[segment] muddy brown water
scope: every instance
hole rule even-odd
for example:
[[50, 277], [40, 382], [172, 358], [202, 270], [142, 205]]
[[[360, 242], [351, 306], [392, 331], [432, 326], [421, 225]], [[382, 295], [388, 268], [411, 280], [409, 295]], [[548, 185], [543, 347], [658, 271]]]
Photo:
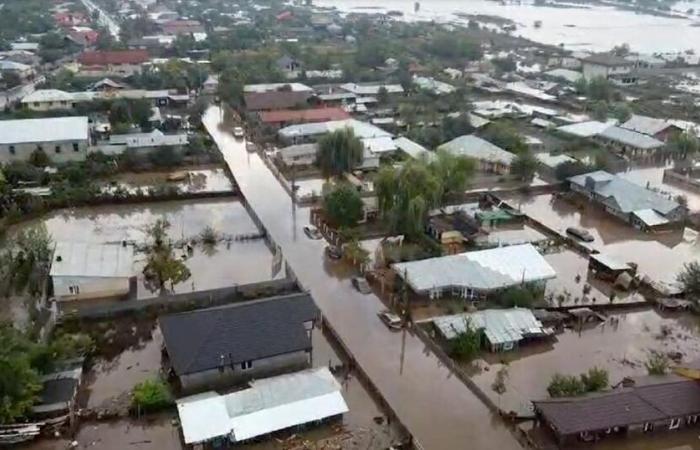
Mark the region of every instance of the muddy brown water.
[[415, 438], [428, 450], [464, 448], [465, 444], [473, 448], [515, 449], [520, 447], [508, 428], [458, 379], [429, 351], [418, 337], [408, 333], [402, 340], [401, 333], [392, 333], [377, 319], [377, 313], [383, 309], [382, 303], [374, 295], [364, 296], [353, 290], [348, 279], [334, 276], [324, 269], [324, 242], [308, 240], [301, 229], [309, 223], [309, 209], [295, 208], [289, 196], [257, 154], [246, 153], [245, 142], [234, 139], [222, 122], [220, 110], [214, 106], [208, 110], [203, 121], [222, 152], [241, 190], [279, 245], [303, 286], [311, 291], [317, 303], [373, 382]]

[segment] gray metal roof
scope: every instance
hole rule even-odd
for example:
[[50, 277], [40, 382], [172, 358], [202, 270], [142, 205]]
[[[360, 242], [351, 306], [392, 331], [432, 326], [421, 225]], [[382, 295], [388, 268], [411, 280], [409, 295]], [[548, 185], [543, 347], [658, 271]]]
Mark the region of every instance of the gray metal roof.
[[478, 311], [474, 313], [465, 313], [434, 318], [433, 322], [443, 336], [447, 339], [454, 339], [460, 334], [466, 331], [467, 324], [474, 329], [482, 330], [491, 344], [495, 345], [521, 341], [525, 336], [542, 335], [547, 334], [542, 324], [533, 314], [531, 310], [522, 308], [512, 308], [503, 310], [493, 309]]
[[467, 135], [458, 137], [438, 147], [456, 155], [466, 156], [480, 161], [497, 162], [509, 166], [515, 157], [515, 154], [509, 152], [485, 140], [474, 135]]
[[433, 154], [427, 149], [421, 145], [405, 137], [400, 137], [394, 140], [395, 146], [410, 156], [416, 159], [424, 156], [429, 157]]
[[14, 120], [4, 120], [0, 121], [0, 144], [38, 143], [49, 142], [80, 141], [89, 139], [88, 117], [83, 116], [76, 117], [64, 117]]
[[592, 137], [597, 135], [610, 127], [610, 124], [597, 121], [589, 121], [562, 126], [557, 128], [558, 131], [568, 134], [580, 137]]
[[222, 363], [226, 365], [311, 349], [311, 342], [303, 323], [316, 319], [319, 312], [310, 294], [302, 293], [287, 296], [270, 298], [256, 301], [163, 316], [159, 320], [168, 354], [178, 375], [198, 372], [219, 367]]
[[617, 176], [604, 171], [597, 171], [568, 178], [570, 182], [596, 194], [613, 202], [624, 213], [629, 213], [651, 209], [662, 215], [666, 215], [680, 206], [678, 203], [644, 187]]
[[50, 273], [51, 277], [73, 277], [110, 278], [122, 278], [134, 276], [134, 270], [133, 266], [134, 258], [132, 247], [118, 244], [105, 244], [70, 242], [58, 242], [55, 247]]
[[467, 287], [484, 291], [505, 288], [525, 283], [556, 278], [556, 272], [531, 244], [523, 244], [439, 257], [416, 261], [393, 264], [394, 271], [401, 277], [417, 292], [426, 292], [435, 288]]
[[674, 125], [663, 119], [640, 115], [632, 115], [630, 119], [620, 126], [622, 128], [640, 133], [651, 136], [654, 136], [659, 133]]
[[616, 126], [611, 126], [599, 133], [600, 137], [617, 142], [621, 144], [633, 147], [639, 149], [650, 150], [662, 147], [664, 143], [650, 136], [623, 128]]

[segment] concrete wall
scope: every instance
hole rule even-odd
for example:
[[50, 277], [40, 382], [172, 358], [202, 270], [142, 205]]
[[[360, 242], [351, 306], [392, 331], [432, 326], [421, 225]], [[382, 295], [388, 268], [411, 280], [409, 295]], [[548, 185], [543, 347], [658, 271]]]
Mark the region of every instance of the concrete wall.
[[224, 366], [223, 371], [218, 368], [179, 377], [183, 391], [190, 392], [209, 390], [242, 383], [254, 378], [262, 378], [300, 370], [310, 367], [310, 353], [305, 351], [300, 351], [292, 353], [254, 360], [250, 369], [243, 370], [240, 363], [232, 367], [228, 365]]
[[[14, 161], [28, 161], [34, 151], [41, 147], [50, 160], [56, 163], [60, 163], [72, 161], [81, 161], [86, 158], [88, 151], [88, 139], [84, 140], [72, 141], [59, 141], [40, 143], [22, 143], [11, 145], [6, 144], [0, 145], [0, 163], [8, 163]], [[77, 144], [77, 152], [74, 148], [74, 144]]]
[[60, 301], [78, 300], [83, 299], [112, 297], [125, 296], [129, 293], [130, 282], [128, 277], [83, 277], [77, 276], [73, 277], [55, 276], [52, 279], [54, 296]]

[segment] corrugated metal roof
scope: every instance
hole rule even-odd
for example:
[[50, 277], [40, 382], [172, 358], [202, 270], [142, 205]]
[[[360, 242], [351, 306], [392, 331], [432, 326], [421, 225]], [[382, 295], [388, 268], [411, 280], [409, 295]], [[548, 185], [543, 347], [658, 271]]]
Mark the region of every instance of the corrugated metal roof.
[[460, 334], [466, 331], [467, 324], [473, 328], [482, 330], [491, 344], [496, 345], [521, 341], [526, 335], [542, 335], [546, 333], [542, 324], [529, 309], [519, 308], [500, 310], [494, 309], [478, 311], [474, 313], [465, 313], [434, 318], [433, 322], [443, 336], [447, 339], [454, 339]]
[[614, 271], [621, 270], [630, 270], [631, 268], [629, 265], [614, 258], [607, 254], [600, 253], [590, 255], [590, 259], [592, 259], [609, 268]]
[[404, 91], [403, 87], [399, 84], [363, 84], [347, 83], [340, 86], [340, 88], [357, 95], [377, 95], [383, 87], [386, 91], [386, 92], [390, 94], [395, 93], [403, 93]]
[[584, 76], [581, 74], [583, 73], [568, 69], [558, 68], [546, 72], [543, 74], [551, 77], [563, 79], [571, 83], [575, 83]]
[[598, 135], [606, 129], [610, 127], [610, 124], [597, 121], [588, 121], [562, 126], [557, 128], [557, 130], [564, 133], [581, 137], [592, 137]]
[[564, 154], [554, 155], [547, 153], [539, 153], [534, 155], [540, 163], [550, 168], [555, 168], [559, 165], [566, 162], [576, 162], [576, 159]]
[[395, 138], [394, 143], [396, 147], [415, 159], [419, 159], [419, 158], [424, 156], [429, 157], [434, 155], [430, 151], [421, 145], [405, 137], [400, 137], [396, 139]]
[[247, 440], [277, 431], [346, 413], [349, 409], [342, 396], [340, 386], [327, 368], [323, 367], [281, 376], [253, 381], [249, 389], [222, 396], [214, 392], [210, 392], [180, 399], [177, 403], [185, 444], [191, 444], [205, 442], [216, 438], [230, 436], [234, 442]]
[[640, 133], [651, 136], [653, 136], [674, 125], [665, 120], [647, 116], [639, 115], [632, 115], [630, 119], [620, 126], [622, 128]]
[[652, 209], [645, 209], [641, 210], [637, 210], [632, 213], [647, 226], [656, 226], [666, 224], [670, 222], [662, 215], [658, 213]]
[[636, 148], [648, 150], [655, 149], [663, 146], [664, 143], [650, 136], [623, 128], [616, 126], [611, 126], [599, 133], [600, 137], [607, 139]]
[[530, 282], [556, 278], [556, 272], [530, 243], [439, 257], [416, 261], [394, 264], [393, 268], [398, 275], [406, 280], [416, 292], [426, 292], [435, 288], [466, 287], [481, 290], [490, 290], [504, 288]]
[[456, 155], [466, 156], [477, 160], [500, 163], [509, 166], [515, 157], [515, 154], [509, 152], [483, 139], [473, 135], [467, 135], [458, 137], [438, 147]]
[[244, 93], [260, 93], [273, 92], [282, 90], [289, 90], [293, 92], [311, 92], [313, 89], [310, 87], [301, 83], [270, 83], [268, 84], [253, 84], [244, 86]]
[[130, 277], [134, 275], [133, 263], [134, 259], [133, 250], [129, 245], [125, 247], [119, 244], [107, 244], [64, 242], [58, 242], [55, 247], [50, 273], [51, 277], [74, 277], [119, 278]]
[[88, 140], [88, 117], [80, 116], [73, 117], [64, 117], [14, 120], [4, 120], [0, 121], [0, 144], [36, 143], [49, 142], [80, 141], [84, 141]]

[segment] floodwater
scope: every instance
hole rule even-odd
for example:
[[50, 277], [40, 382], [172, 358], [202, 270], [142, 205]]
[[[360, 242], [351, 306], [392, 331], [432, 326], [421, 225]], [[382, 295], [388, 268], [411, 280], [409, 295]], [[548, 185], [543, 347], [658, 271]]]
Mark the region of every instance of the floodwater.
[[326, 180], [322, 178], [309, 178], [305, 179], [296, 179], [294, 183], [297, 188], [296, 194], [298, 198], [302, 198], [314, 196], [321, 196], [323, 191], [323, 187], [326, 182]]
[[648, 276], [655, 281], [667, 284], [674, 284], [677, 275], [682, 269], [684, 264], [700, 257], [700, 243], [696, 237], [685, 236], [681, 230], [656, 234], [643, 233], [624, 222], [606, 213], [595, 205], [582, 200], [575, 203], [562, 199], [556, 199], [550, 194], [533, 196], [514, 196], [505, 200], [513, 206], [520, 209], [528, 215], [563, 235], [567, 227], [573, 226], [587, 229], [594, 237], [596, 241], [587, 244], [623, 262], [633, 262], [638, 264], [640, 273]]
[[425, 449], [436, 450], [461, 448], [467, 443], [476, 448], [516, 449], [521, 448], [511, 433], [498, 417], [493, 416], [486, 406], [430, 352], [419, 338], [412, 334], [392, 333], [378, 319], [377, 314], [384, 306], [375, 295], [361, 295], [353, 289], [347, 279], [327, 269], [323, 250], [325, 242], [308, 240], [301, 229], [309, 223], [309, 208], [295, 208], [289, 196], [257, 154], [247, 154], [244, 142], [235, 140], [227, 130], [231, 128], [221, 123], [221, 110], [212, 106], [205, 115], [203, 122], [222, 151], [239, 187], [281, 248], [304, 288], [309, 289], [323, 313], [333, 325], [345, 344], [414, 437]]
[[182, 193], [190, 193], [233, 192], [233, 186], [231, 182], [223, 168], [201, 168], [203, 169], [183, 170], [179, 170], [174, 172], [188, 172], [183, 180], [177, 181], [169, 181], [168, 177], [172, 173], [164, 172], [147, 172], [120, 174], [113, 177], [110, 183], [104, 189], [109, 192], [115, 190], [117, 185], [131, 193], [133, 193], [139, 189], [143, 191], [160, 186], [171, 186], [179, 188]]
[[[665, 353], [680, 352], [685, 362], [692, 361], [700, 357], [700, 337], [699, 324], [696, 317], [682, 314], [662, 316], [655, 310], [648, 308], [609, 314], [620, 321], [616, 324], [609, 322], [586, 326], [581, 330], [569, 330], [557, 335], [555, 341], [545, 341], [523, 344], [517, 352], [486, 354], [479, 364], [490, 369], [472, 376], [473, 380], [505, 410], [531, 411], [530, 400], [549, 398], [546, 389], [550, 379], [556, 373], [577, 375], [596, 365], [609, 371], [609, 384], [614, 385], [629, 376], [643, 376], [647, 374], [644, 364], [651, 349]], [[491, 388], [497, 372], [502, 366], [503, 359], [509, 363], [507, 390], [499, 400], [497, 395]]]
[[[445, 0], [420, 1], [420, 13], [413, 13], [415, 0], [386, 0], [378, 4], [369, 0], [314, 0], [314, 6], [336, 7], [346, 12], [379, 12], [393, 10], [403, 12], [405, 21], [434, 20], [440, 22], [466, 22], [454, 13], [499, 16], [514, 21], [518, 29], [512, 33], [544, 44], [561, 45], [573, 50], [582, 49], [606, 51], [617, 45], [628, 43], [633, 50], [641, 53], [678, 52], [690, 49], [700, 52], [700, 28], [691, 26], [697, 20], [670, 18], [637, 13], [600, 5], [581, 5], [570, 7], [535, 6], [532, 0], [498, 2], [486, 0], [471, 0], [467, 1]], [[698, 9], [698, 3], [686, 2], [686, 7]], [[542, 21], [541, 28], [534, 28], [534, 21]]]
[[664, 183], [663, 178], [664, 167], [650, 167], [648, 168], [636, 168], [623, 172], [617, 173], [617, 175], [642, 186], [647, 186], [652, 189], [667, 197], [674, 198], [679, 195], [685, 196], [688, 201], [688, 208], [691, 212], [700, 210], [700, 193], [689, 189], [685, 189], [680, 185]]
[[[146, 228], [160, 218], [166, 218], [171, 224], [169, 235], [174, 240], [196, 238], [208, 225], [221, 235], [230, 236], [255, 234], [259, 231], [242, 204], [235, 199], [220, 200], [177, 201], [130, 205], [115, 205], [61, 210], [51, 213], [39, 220], [25, 223], [19, 226], [30, 226], [42, 221], [55, 242], [119, 243], [123, 241], [142, 243], [147, 239]], [[271, 278], [272, 255], [263, 239], [239, 241], [220, 242], [214, 246], [197, 245], [191, 255], [187, 255], [186, 263], [193, 276], [186, 281], [174, 286], [175, 293], [209, 289], [266, 281]], [[145, 254], [136, 252], [133, 271], [139, 277], [137, 298], [147, 298], [158, 294], [145, 284], [141, 271], [145, 263]], [[184, 255], [185, 251], [178, 250]]]

